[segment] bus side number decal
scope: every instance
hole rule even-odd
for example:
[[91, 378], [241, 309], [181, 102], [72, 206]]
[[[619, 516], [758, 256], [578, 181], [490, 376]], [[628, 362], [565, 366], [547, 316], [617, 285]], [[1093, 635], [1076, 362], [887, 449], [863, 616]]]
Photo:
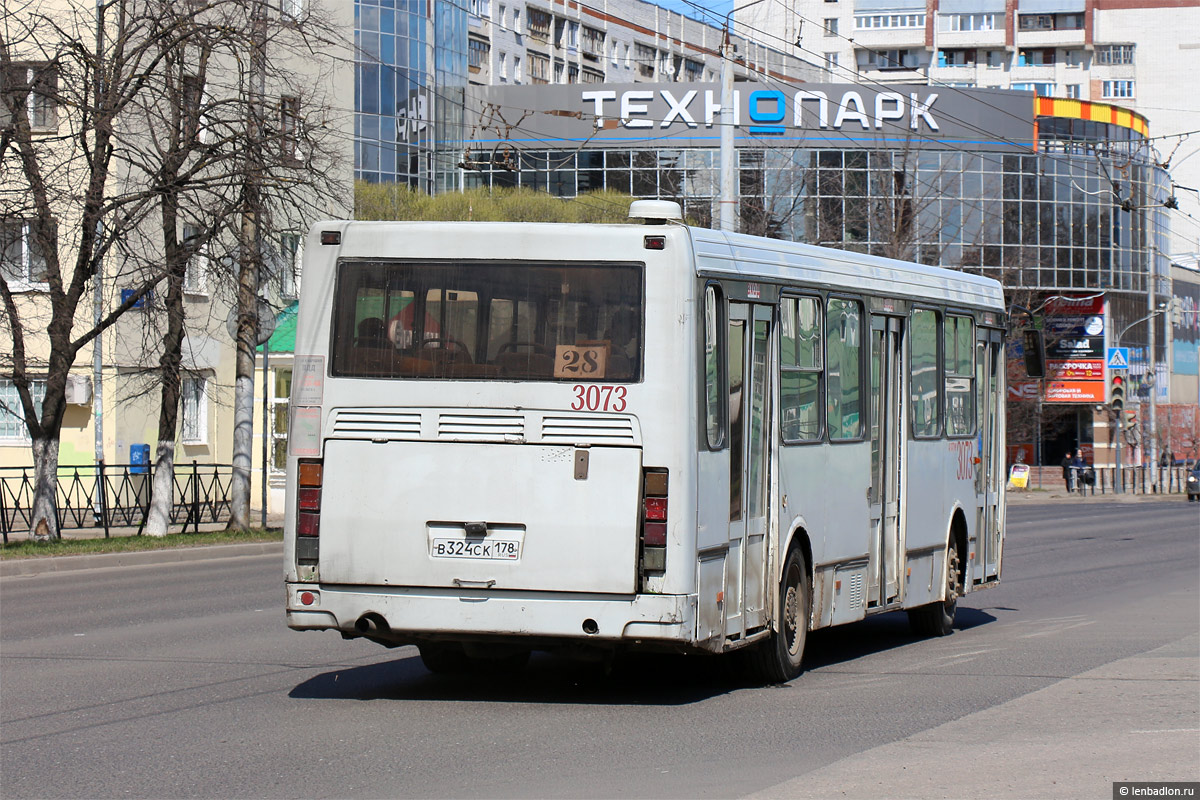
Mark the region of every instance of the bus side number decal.
[[571, 406], [571, 410], [605, 411], [622, 412], [626, 410], [626, 386], [605, 386], [594, 384], [587, 385], [577, 384], [573, 387], [574, 399]]
[[969, 440], [949, 442], [949, 449], [956, 462], [957, 469], [956, 474], [956, 480], [970, 480], [974, 478], [973, 460], [972, 458], [974, 442]]

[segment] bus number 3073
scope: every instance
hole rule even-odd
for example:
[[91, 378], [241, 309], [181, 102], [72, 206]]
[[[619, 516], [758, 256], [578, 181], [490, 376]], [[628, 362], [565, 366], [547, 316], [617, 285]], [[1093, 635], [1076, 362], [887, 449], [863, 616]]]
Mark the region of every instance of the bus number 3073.
[[605, 411], [622, 412], [626, 410], [626, 386], [603, 386], [594, 384], [588, 385], [577, 384], [573, 387], [574, 395], [574, 400], [570, 406], [572, 410]]

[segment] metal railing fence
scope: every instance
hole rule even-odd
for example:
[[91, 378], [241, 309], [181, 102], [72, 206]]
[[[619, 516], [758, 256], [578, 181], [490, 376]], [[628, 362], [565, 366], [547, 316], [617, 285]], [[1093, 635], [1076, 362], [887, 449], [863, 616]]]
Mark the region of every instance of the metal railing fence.
[[[149, 508], [154, 469], [154, 464], [123, 464], [109, 465], [102, 463], [59, 467], [56, 494], [56, 515], [60, 534], [69, 529], [103, 529], [106, 538], [113, 527], [137, 527], [137, 536], [142, 534]], [[226, 464], [203, 464], [193, 461], [189, 464], [175, 464], [173, 479], [173, 499], [169, 523], [198, 531], [200, 523], [221, 523], [230, 518], [230, 493], [233, 466]], [[0, 467], [0, 531], [6, 544], [10, 533], [28, 532], [31, 526], [35, 478], [34, 467]]]

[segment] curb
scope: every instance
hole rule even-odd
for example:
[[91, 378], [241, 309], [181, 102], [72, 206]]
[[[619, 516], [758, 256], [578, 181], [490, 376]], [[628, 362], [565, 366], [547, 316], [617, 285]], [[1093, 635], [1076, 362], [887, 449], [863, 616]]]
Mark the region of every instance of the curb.
[[58, 556], [21, 559], [6, 559], [0, 562], [0, 577], [27, 576], [92, 569], [165, 564], [262, 555], [283, 555], [283, 542], [254, 542], [256, 543], [167, 548], [159, 550], [68, 556]]

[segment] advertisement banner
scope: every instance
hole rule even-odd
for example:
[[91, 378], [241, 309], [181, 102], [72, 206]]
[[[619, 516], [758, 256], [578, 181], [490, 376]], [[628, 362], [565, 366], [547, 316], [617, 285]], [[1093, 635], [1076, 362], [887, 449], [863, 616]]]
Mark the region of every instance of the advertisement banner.
[[1200, 304], [1200, 284], [1191, 283], [1177, 279], [1173, 281], [1172, 296], [1172, 329], [1173, 345], [1172, 366], [1175, 373], [1183, 375], [1200, 375]]
[[1049, 301], [1043, 310], [1042, 324], [1045, 340], [1047, 360], [1047, 382], [1044, 399], [1048, 403], [1104, 403], [1106, 398], [1104, 360], [1105, 354], [1104, 319], [1104, 296], [1089, 296], [1080, 298], [1057, 297]]
[[1046, 383], [1045, 402], [1074, 403], [1096, 403], [1101, 404], [1105, 402], [1105, 381], [1069, 380], [1060, 381], [1053, 380]]

